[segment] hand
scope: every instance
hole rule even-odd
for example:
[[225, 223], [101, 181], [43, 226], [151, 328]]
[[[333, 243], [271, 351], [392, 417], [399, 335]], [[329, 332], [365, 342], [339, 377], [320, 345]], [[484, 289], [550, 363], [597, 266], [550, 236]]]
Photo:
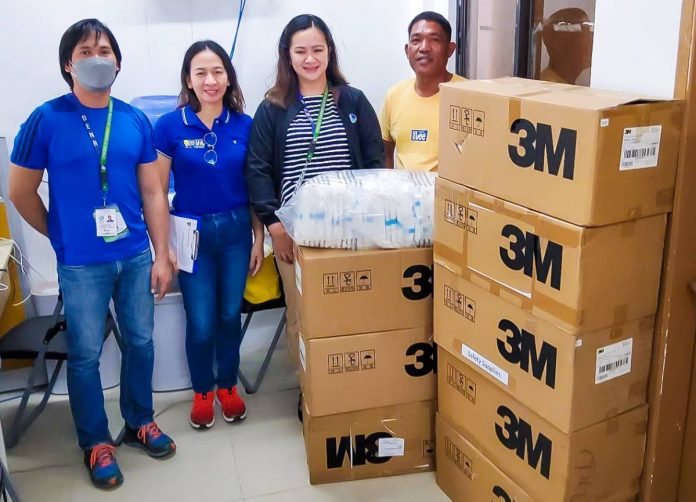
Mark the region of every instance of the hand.
[[160, 302], [169, 290], [171, 285], [171, 280], [172, 276], [169, 259], [168, 257], [163, 257], [161, 258], [156, 258], [151, 269], [151, 293], [157, 294], [156, 301]]
[[171, 268], [174, 273], [178, 273], [179, 268], [178, 267], [178, 263], [176, 250], [170, 247], [169, 250], [169, 260]]
[[253, 277], [257, 274], [261, 267], [263, 262], [264, 256], [263, 241], [258, 239], [253, 245], [251, 250], [251, 254], [249, 266], [249, 275]]
[[278, 222], [269, 226], [268, 229], [272, 239], [272, 243], [275, 256], [285, 263], [293, 263], [293, 241], [282, 224], [283, 223]]

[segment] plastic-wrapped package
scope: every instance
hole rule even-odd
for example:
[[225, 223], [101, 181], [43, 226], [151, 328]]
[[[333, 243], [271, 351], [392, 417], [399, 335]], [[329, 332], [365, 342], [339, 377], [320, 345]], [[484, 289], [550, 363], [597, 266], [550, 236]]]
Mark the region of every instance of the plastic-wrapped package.
[[436, 174], [427, 172], [417, 172], [387, 169], [337, 171], [319, 175], [305, 182], [288, 203], [275, 212], [294, 241], [299, 245], [323, 248], [356, 249], [427, 247], [432, 246], [433, 225], [434, 189]]

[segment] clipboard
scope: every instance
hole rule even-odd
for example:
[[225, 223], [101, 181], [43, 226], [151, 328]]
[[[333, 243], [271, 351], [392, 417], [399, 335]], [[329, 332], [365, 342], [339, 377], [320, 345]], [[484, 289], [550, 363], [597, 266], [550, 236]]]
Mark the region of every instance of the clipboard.
[[179, 214], [170, 214], [170, 247], [175, 250], [179, 269], [189, 273], [195, 273], [197, 264], [196, 261], [198, 255], [200, 218], [194, 216]]

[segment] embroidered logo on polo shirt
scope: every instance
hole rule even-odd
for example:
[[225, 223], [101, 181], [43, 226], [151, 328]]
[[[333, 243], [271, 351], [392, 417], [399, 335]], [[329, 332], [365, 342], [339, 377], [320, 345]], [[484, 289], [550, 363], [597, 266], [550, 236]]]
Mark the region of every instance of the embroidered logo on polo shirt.
[[411, 141], [422, 142], [423, 142], [427, 141], [428, 135], [428, 130], [412, 130], [411, 133]]
[[188, 149], [200, 149], [207, 148], [203, 139], [184, 139], [183, 142], [183, 146]]

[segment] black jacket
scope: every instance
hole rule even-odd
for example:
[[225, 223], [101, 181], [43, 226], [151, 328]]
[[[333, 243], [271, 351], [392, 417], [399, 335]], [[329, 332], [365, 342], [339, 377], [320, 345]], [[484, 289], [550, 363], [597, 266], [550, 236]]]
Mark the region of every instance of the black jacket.
[[[279, 221], [274, 213], [280, 206], [280, 191], [285, 153], [286, 136], [290, 123], [303, 108], [299, 100], [294, 100], [287, 110], [272, 104], [265, 99], [259, 106], [255, 114], [249, 138], [246, 167], [246, 176], [251, 204], [255, 212], [266, 226]], [[384, 168], [384, 147], [377, 115], [365, 95], [361, 91], [346, 85], [330, 88], [340, 117], [345, 127], [351, 156], [352, 166], [357, 169], [368, 168]]]

